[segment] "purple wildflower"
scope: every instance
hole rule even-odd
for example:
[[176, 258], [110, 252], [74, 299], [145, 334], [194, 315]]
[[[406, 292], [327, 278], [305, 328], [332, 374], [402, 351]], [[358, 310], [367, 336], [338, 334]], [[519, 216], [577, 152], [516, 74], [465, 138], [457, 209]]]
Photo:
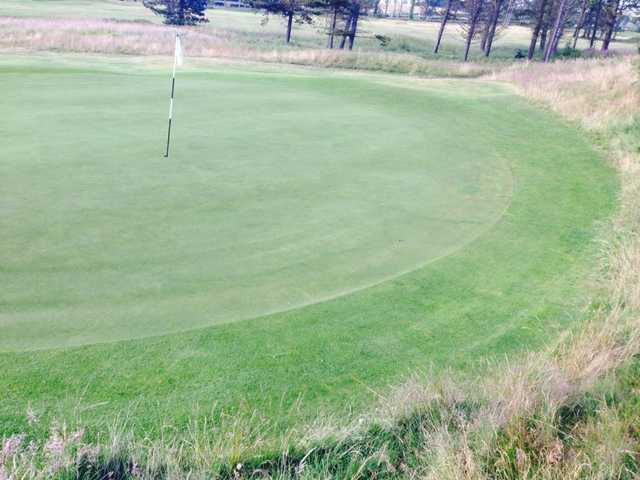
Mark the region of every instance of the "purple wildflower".
[[135, 462], [131, 465], [130, 469], [130, 473], [132, 477], [136, 478], [140, 478], [142, 477], [142, 473], [140, 468], [138, 464]]
[[23, 442], [25, 435], [21, 434], [19, 435], [14, 435], [5, 439], [2, 445], [2, 449], [0, 452], [0, 464], [2, 464], [4, 459], [14, 456], [20, 449]]
[[73, 432], [69, 437], [69, 439], [70, 443], [74, 444], [79, 443], [82, 439], [84, 435], [84, 429], [80, 429], [80, 430]]
[[44, 449], [46, 453], [52, 456], [56, 456], [58, 457], [63, 455], [65, 448], [65, 443], [63, 439], [56, 433], [46, 442]]

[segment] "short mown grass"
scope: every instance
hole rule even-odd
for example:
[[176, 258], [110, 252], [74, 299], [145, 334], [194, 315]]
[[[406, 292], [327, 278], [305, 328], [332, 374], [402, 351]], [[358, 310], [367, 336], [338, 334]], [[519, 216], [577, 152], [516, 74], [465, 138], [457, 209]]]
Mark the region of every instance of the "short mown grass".
[[[594, 259], [598, 224], [613, 212], [616, 178], [578, 132], [495, 85], [458, 81], [395, 84], [396, 79], [304, 73], [224, 72], [213, 70], [181, 71], [173, 161], [162, 160], [153, 131], [162, 139], [166, 77], [155, 71], [131, 71], [118, 66], [81, 73], [49, 62], [47, 72], [38, 64], [18, 66], [5, 63], [4, 83], [10, 93], [3, 101], [11, 134], [11, 162], [3, 163], [3, 177], [12, 179], [3, 196], [14, 206], [3, 231], [14, 255], [5, 258], [4, 285], [4, 349], [28, 349], [29, 342], [45, 351], [0, 353], [3, 393], [0, 416], [3, 433], [22, 432], [26, 427], [25, 411], [28, 404], [45, 419], [76, 420], [99, 431], [116, 416], [129, 417], [133, 431], [159, 437], [163, 421], [182, 429], [214, 408], [279, 417], [276, 428], [286, 429], [327, 412], [343, 415], [370, 402], [372, 393], [422, 367], [470, 369], [482, 358], [538, 347], [552, 340], [574, 322], [586, 300], [584, 285]], [[332, 117], [336, 110], [349, 118], [345, 105], [368, 110], [367, 122], [377, 119], [381, 122], [346, 137], [353, 152], [377, 145], [396, 165], [380, 195], [395, 185], [406, 191], [422, 166], [427, 179], [441, 172], [452, 177], [439, 183], [449, 189], [462, 184], [465, 199], [480, 194], [474, 209], [492, 198], [461, 181], [471, 170], [455, 171], [467, 161], [487, 170], [479, 177], [503, 193], [503, 166], [508, 166], [513, 182], [509, 206], [502, 217], [469, 245], [418, 270], [340, 298], [251, 320], [206, 327], [215, 314], [216, 291], [204, 279], [184, 290], [178, 273], [187, 267], [201, 279], [217, 275], [214, 250], [176, 250], [178, 264], [155, 254], [132, 270], [128, 252], [166, 252], [164, 238], [185, 245], [199, 239], [198, 232], [211, 227], [204, 240], [222, 235], [206, 218], [217, 191], [215, 176], [203, 184], [203, 175], [226, 155], [219, 145], [243, 149], [247, 156], [299, 150], [289, 171], [323, 161], [321, 147], [306, 149], [285, 111], [276, 137], [261, 123], [241, 129], [219, 112], [247, 111], [243, 123], [271, 110], [261, 108], [260, 97], [265, 88], [291, 103], [279, 103], [293, 113], [301, 105], [317, 105], [311, 117], [322, 126], [322, 144], [331, 145], [347, 126]], [[65, 342], [88, 338], [91, 342], [182, 330], [191, 325], [199, 330], [114, 343], [60, 348]], [[242, 96], [219, 95], [229, 78], [248, 87]], [[449, 203], [455, 190], [440, 197], [447, 210], [460, 216], [466, 201]], [[260, 163], [262, 184], [283, 162]], [[398, 166], [414, 161], [416, 172], [400, 182]], [[168, 221], [174, 205], [185, 205], [176, 219], [182, 227], [174, 231]], [[28, 95], [42, 95], [42, 103], [21, 101], [25, 84], [33, 85]], [[164, 226], [143, 243], [135, 241], [149, 225]], [[303, 264], [282, 277], [302, 278], [308, 273]], [[318, 184], [317, 202], [325, 189], [339, 186], [336, 181]], [[74, 102], [75, 90], [91, 98], [93, 103]], [[425, 222], [439, 204], [423, 205]], [[374, 149], [361, 157], [373, 170]], [[106, 276], [105, 265], [116, 265], [117, 276]], [[130, 284], [144, 271], [149, 282]], [[121, 109], [128, 111], [129, 124], [120, 122]], [[141, 323], [127, 327], [128, 312]], [[130, 231], [132, 237], [124, 242], [118, 232]], [[87, 112], [98, 112], [101, 118], [90, 121]], [[47, 225], [41, 236], [27, 235]], [[240, 307], [253, 304], [247, 299], [236, 302]], [[31, 327], [21, 333], [21, 318]], [[45, 118], [40, 104], [54, 115]], [[78, 204], [79, 195], [92, 202]], [[139, 96], [142, 85], [149, 96]], [[258, 131], [269, 132], [260, 141]], [[144, 187], [162, 180], [158, 187]]]

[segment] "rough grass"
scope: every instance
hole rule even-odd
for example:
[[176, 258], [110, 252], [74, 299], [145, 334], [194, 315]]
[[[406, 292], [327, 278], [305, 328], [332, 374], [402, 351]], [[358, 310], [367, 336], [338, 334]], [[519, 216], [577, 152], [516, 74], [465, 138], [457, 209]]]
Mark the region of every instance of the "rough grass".
[[[261, 418], [242, 419], [217, 415], [217, 422], [193, 425], [188, 434], [172, 435], [153, 441], [132, 437], [124, 420], [102, 438], [84, 440], [81, 431], [54, 424], [45, 440], [29, 433], [4, 439], [0, 468], [0, 478], [122, 478], [201, 478], [207, 476], [226, 478], [408, 478], [450, 479], [519, 478], [563, 479], [568, 478], [637, 478], [640, 452], [638, 392], [640, 388], [639, 289], [640, 241], [638, 132], [640, 128], [637, 112], [638, 69], [632, 60], [560, 63], [549, 66], [528, 66], [526, 71], [515, 70], [499, 77], [513, 82], [526, 96], [549, 107], [569, 120], [581, 122], [587, 133], [609, 154], [612, 164], [618, 168], [623, 186], [619, 212], [613, 223], [611, 235], [603, 242], [601, 275], [593, 280], [598, 292], [586, 313], [587, 323], [552, 350], [493, 365], [494, 376], [464, 380], [445, 375], [434, 378], [417, 377], [381, 396], [379, 408], [347, 425], [324, 419], [303, 432], [290, 432], [276, 445], [266, 442], [268, 422]], [[40, 428], [32, 413], [27, 412], [35, 432]], [[545, 83], [544, 92], [535, 85]]]
[[[241, 44], [255, 48], [271, 49], [278, 48], [303, 49], [321, 49], [325, 47], [328, 18], [323, 16], [314, 17], [314, 23], [294, 26], [293, 41], [288, 47], [283, 46], [284, 20], [277, 16], [270, 16], [267, 23], [262, 13], [238, 9], [215, 9], [208, 12], [209, 23], [199, 27], [199, 31], [211, 33], [222, 38], [232, 37]], [[0, 5], [0, 16], [52, 18], [67, 19], [71, 18], [104, 20], [115, 19], [160, 24], [161, 19], [142, 6], [142, 2], [114, 0], [4, 0]], [[381, 52], [408, 53], [424, 58], [435, 57], [432, 52], [439, 25], [436, 21], [427, 22], [363, 17], [360, 23], [360, 34], [355, 46], [358, 50]], [[530, 29], [524, 26], [513, 25], [507, 29], [500, 29], [491, 59], [513, 59], [517, 49], [527, 49], [530, 37]], [[459, 25], [452, 23], [446, 29], [440, 55], [436, 58], [460, 58], [464, 47], [464, 34]], [[635, 51], [637, 39], [630, 35], [618, 35], [621, 41], [614, 42], [613, 49]], [[471, 56], [477, 60], [484, 59], [480, 49], [474, 45]], [[388, 40], [383, 46], [375, 35], [384, 35]], [[577, 48], [587, 48], [581, 39]], [[566, 44], [572, 39], [567, 38]]]
[[[548, 106], [568, 120], [578, 123], [586, 130], [599, 133], [608, 132], [615, 128], [629, 126], [637, 116], [640, 103], [640, 91], [636, 72], [637, 57], [627, 56], [616, 59], [571, 60], [538, 65], [524, 64], [515, 64], [493, 75], [494, 79], [507, 81], [515, 84], [524, 96], [540, 104]], [[622, 161], [619, 157], [625, 155], [614, 145], [616, 152], [612, 155], [617, 165]], [[615, 144], [620, 143], [620, 133], [616, 132]]]
[[[451, 24], [445, 33], [444, 41], [439, 56], [432, 53], [438, 22], [405, 21], [386, 19], [363, 18], [354, 52], [326, 49], [326, 17], [315, 17], [312, 25], [295, 25], [293, 43], [284, 46], [282, 20], [273, 16], [265, 23], [265, 17], [256, 11], [210, 10], [209, 15], [211, 22], [202, 26], [183, 29], [188, 55], [193, 57], [258, 61], [389, 72], [431, 77], [476, 77], [489, 72], [489, 64], [494, 68], [513, 60], [517, 50], [527, 50], [530, 30], [521, 26], [513, 26], [500, 32], [491, 59], [486, 59], [474, 44], [471, 63], [458, 62], [462, 55], [464, 35], [457, 24]], [[0, 26], [4, 34], [0, 38], [0, 51], [17, 52], [51, 51], [81, 53], [141, 55], [171, 55], [175, 29], [161, 24], [159, 19], [138, 3], [102, 0], [71, 0], [52, 2], [40, 0], [7, 0], [0, 7]], [[612, 51], [635, 51], [634, 39], [630, 41], [616, 42]], [[387, 39], [383, 46], [377, 37], [381, 35]]]
[[[380, 71], [424, 76], [447, 77], [476, 77], [491, 71], [486, 64], [470, 63], [466, 64], [445, 60], [424, 59], [409, 53], [402, 54], [391, 52], [329, 50], [313, 48], [290, 48], [258, 47], [241, 41], [241, 35], [228, 30], [202, 30], [191, 28], [184, 30], [185, 38], [184, 44], [187, 57], [230, 59], [348, 69]], [[0, 49], [12, 52], [32, 52], [49, 51], [98, 54], [151, 55], [172, 55], [174, 30], [165, 26], [148, 23], [98, 20], [23, 18], [0, 17], [0, 24], [3, 34], [0, 38]]]

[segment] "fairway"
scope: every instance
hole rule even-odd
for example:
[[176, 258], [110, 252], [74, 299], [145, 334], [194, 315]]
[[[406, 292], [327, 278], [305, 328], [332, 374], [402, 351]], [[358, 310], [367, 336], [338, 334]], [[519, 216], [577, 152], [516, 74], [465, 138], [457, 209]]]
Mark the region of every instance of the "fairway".
[[1, 224], [0, 360], [5, 394], [0, 410], [3, 429], [19, 431], [27, 401], [45, 412], [66, 414], [78, 397], [91, 408], [83, 415], [99, 419], [141, 401], [140, 423], [166, 418], [178, 419], [215, 400], [224, 406], [290, 404], [303, 395], [306, 411], [366, 401], [367, 389], [402, 377], [410, 369], [430, 366], [466, 367], [483, 357], [540, 346], [568, 327], [585, 299], [580, 293], [591, 267], [598, 223], [612, 213], [616, 178], [576, 131], [526, 104], [500, 85], [469, 81], [427, 81], [293, 69], [277, 72], [246, 67], [195, 66], [178, 72], [171, 158], [163, 158], [169, 82], [166, 69], [118, 62], [23, 60], [9, 58], [0, 64], [0, 74], [6, 94], [2, 97]]

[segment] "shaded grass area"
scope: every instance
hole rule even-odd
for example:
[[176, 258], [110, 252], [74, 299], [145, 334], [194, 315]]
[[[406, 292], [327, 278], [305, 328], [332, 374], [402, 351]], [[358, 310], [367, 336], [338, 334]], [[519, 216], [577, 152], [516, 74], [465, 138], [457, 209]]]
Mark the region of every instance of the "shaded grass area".
[[[38, 352], [0, 354], [0, 367], [3, 373], [0, 418], [3, 434], [22, 432], [27, 428], [26, 408], [29, 403], [47, 425], [52, 417], [86, 425], [95, 434], [119, 417], [131, 418], [130, 429], [157, 439], [162, 434], [164, 421], [170, 429], [185, 430], [194, 419], [207, 416], [213, 408], [275, 418], [272, 433], [309, 421], [323, 412], [345, 415], [371, 401], [371, 388], [379, 389], [417, 368], [472, 368], [479, 358], [540, 347], [571, 325], [584, 302], [583, 284], [593, 259], [597, 221], [606, 218], [614, 208], [615, 178], [576, 131], [532, 108], [500, 88], [475, 82], [449, 82], [384, 88], [365, 78], [309, 78], [309, 74], [246, 74], [288, 90], [301, 83], [320, 82], [328, 89], [363, 98], [372, 93], [375, 105], [393, 104], [391, 113], [404, 121], [411, 118], [420, 131], [435, 122], [448, 122], [452, 140], [457, 146], [461, 134], [474, 153], [485, 151], [509, 164], [515, 182], [510, 207], [496, 226], [465, 249], [410, 274], [348, 296], [277, 315], [158, 338]], [[201, 86], [195, 90], [215, 89], [215, 70], [208, 75], [193, 74]], [[46, 164], [34, 167], [33, 175], [47, 176]], [[150, 78], [131, 76], [132, 86]], [[456, 158], [443, 152], [438, 158], [443, 162]], [[202, 136], [194, 131], [193, 142]]]

